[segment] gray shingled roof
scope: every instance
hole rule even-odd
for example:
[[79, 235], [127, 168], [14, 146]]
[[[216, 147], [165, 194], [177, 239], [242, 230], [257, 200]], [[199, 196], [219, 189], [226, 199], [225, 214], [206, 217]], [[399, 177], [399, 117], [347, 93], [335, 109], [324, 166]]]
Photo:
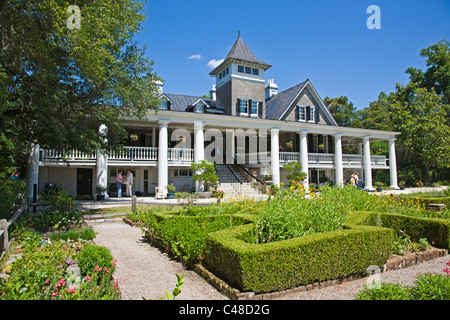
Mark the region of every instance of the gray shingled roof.
[[209, 108], [213, 107], [214, 109], [215, 105], [212, 99], [195, 96], [193, 96], [174, 94], [164, 93], [163, 95], [167, 97], [172, 103], [170, 107], [170, 110], [175, 111], [186, 111], [186, 109], [200, 99], [201, 99], [207, 104]]
[[286, 90], [281, 92], [267, 100], [266, 101], [266, 118], [269, 119], [280, 120], [281, 117], [294, 101], [295, 99], [302, 90], [307, 83], [309, 81], [307, 80], [299, 84]]
[[215, 75], [221, 69], [223, 65], [228, 63], [230, 59], [231, 60], [235, 60], [249, 62], [254, 63], [259, 65], [266, 70], [272, 66], [266, 63], [265, 63], [258, 59], [239, 36], [237, 40], [222, 63], [212, 71], [211, 70], [210, 75]]

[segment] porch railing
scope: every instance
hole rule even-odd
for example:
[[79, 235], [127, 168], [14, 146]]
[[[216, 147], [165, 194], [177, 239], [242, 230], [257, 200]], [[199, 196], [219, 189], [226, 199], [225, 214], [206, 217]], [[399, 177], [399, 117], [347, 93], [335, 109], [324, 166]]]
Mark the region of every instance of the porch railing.
[[169, 148], [168, 151], [168, 161], [179, 162], [193, 162], [194, 156], [194, 149], [182, 148]]
[[73, 149], [65, 149], [61, 150], [49, 149], [44, 149], [42, 150], [41, 151], [41, 159], [44, 160], [64, 160], [68, 161], [81, 160], [95, 160], [97, 156], [97, 152], [89, 153], [81, 152], [77, 150]]
[[[125, 147], [122, 151], [110, 152], [108, 156], [108, 160], [123, 161], [158, 161], [158, 148], [154, 147]], [[86, 153], [75, 150], [65, 150], [43, 149], [41, 152], [41, 160], [63, 160], [67, 161], [82, 160], [95, 160], [97, 156], [97, 152], [90, 153]], [[193, 162], [194, 158], [194, 149], [182, 148], [168, 148], [168, 161], [173, 162]], [[334, 164], [334, 154], [322, 153], [308, 153], [308, 164]], [[344, 165], [361, 165], [363, 162], [363, 158], [361, 155], [349, 154], [343, 154], [342, 159]], [[300, 161], [300, 153], [296, 152], [279, 152], [279, 159], [280, 163], [285, 163], [291, 161]], [[387, 166], [387, 160], [385, 156], [371, 155], [371, 162], [373, 166]], [[257, 160], [259, 164], [264, 157], [257, 156], [257, 154], [253, 154], [254, 159], [250, 157], [250, 154], [245, 154], [245, 163], [249, 163], [250, 159]], [[270, 163], [270, 152], [267, 152], [265, 157]]]
[[120, 160], [127, 161], [125, 160], [148, 161], [154, 161], [158, 159], [158, 148], [152, 147], [125, 147], [123, 151], [115, 152], [111, 152], [108, 157], [109, 160]]

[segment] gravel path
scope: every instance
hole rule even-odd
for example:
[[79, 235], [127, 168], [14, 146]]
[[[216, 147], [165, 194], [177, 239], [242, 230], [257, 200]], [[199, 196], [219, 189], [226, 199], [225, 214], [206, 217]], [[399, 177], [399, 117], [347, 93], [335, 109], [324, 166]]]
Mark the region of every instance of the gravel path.
[[[97, 233], [95, 240], [96, 244], [104, 246], [110, 249], [112, 254], [117, 261], [116, 270], [114, 276], [119, 283], [123, 300], [140, 300], [143, 296], [147, 299], [157, 299], [164, 296], [165, 291], [171, 292], [175, 288], [176, 280], [175, 274], [186, 274], [181, 292], [177, 299], [192, 300], [224, 300], [229, 299], [220, 293], [193, 271], [185, 269], [181, 263], [171, 260], [167, 254], [162, 252], [145, 241], [139, 228], [130, 226], [119, 219], [114, 219], [103, 222], [95, 221], [88, 222]], [[304, 292], [299, 292], [285, 295], [279, 300], [352, 300], [354, 294], [364, 287], [367, 282], [366, 278], [338, 285]], [[395, 282], [411, 286], [418, 275], [427, 272], [442, 274], [446, 264], [450, 259], [449, 255], [442, 257], [407, 268], [379, 274], [381, 282]]]
[[219, 300], [224, 300], [228, 298], [221, 294], [193, 271], [185, 269], [182, 264], [170, 259], [168, 255], [146, 242], [142, 235], [140, 228], [129, 226], [120, 219], [102, 222], [89, 222], [97, 234], [94, 240], [96, 244], [109, 248], [112, 254], [117, 261], [114, 277], [119, 284], [123, 300], [142, 300], [142, 296], [148, 299], [157, 299], [165, 296], [166, 291], [171, 293], [176, 284], [176, 274], [181, 275], [185, 273], [184, 284], [181, 288], [181, 293], [176, 299], [193, 300], [204, 300], [208, 299]]

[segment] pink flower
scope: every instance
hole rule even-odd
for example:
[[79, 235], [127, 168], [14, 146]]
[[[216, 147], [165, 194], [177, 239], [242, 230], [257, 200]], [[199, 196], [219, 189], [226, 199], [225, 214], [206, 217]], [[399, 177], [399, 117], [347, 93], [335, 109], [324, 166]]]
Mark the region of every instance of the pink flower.
[[47, 285], [49, 283], [49, 279], [48, 278], [45, 282]]
[[104, 270], [107, 274], [108, 272], [108, 270], [105, 266]]
[[449, 275], [450, 277], [450, 269], [446, 267], [446, 269], [445, 267], [443, 271], [447, 273], [447, 275]]
[[114, 285], [114, 288], [112, 289], [116, 289], [118, 286], [118, 281], [116, 281]]
[[75, 293], [76, 291], [74, 287], [73, 286], [69, 286], [68, 291], [72, 293]]
[[87, 281], [90, 281], [92, 279], [88, 276], [87, 275], [84, 279]]
[[102, 269], [97, 265], [94, 269], [94, 271], [101, 271]]
[[61, 279], [58, 284], [62, 286], [63, 286], [67, 283], [65, 283], [65, 279]]
[[57, 292], [52, 292], [52, 296], [55, 297], [58, 295]]
[[450, 259], [447, 263], [447, 265], [449, 265], [450, 267]]
[[[112, 263], [113, 266], [116, 266], [117, 260], [113, 260]], [[450, 262], [450, 261], [449, 260], [449, 262]]]

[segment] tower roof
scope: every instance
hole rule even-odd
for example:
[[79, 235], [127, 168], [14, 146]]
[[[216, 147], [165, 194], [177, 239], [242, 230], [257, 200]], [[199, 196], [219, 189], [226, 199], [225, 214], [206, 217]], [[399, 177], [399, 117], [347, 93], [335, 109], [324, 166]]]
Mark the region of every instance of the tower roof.
[[232, 60], [245, 62], [249, 62], [253, 64], [257, 64], [265, 70], [270, 69], [271, 65], [265, 63], [258, 59], [248, 47], [239, 35], [237, 40], [222, 63], [212, 71], [211, 70], [210, 75], [216, 75], [221, 68], [222, 68], [224, 64], [228, 64]]

